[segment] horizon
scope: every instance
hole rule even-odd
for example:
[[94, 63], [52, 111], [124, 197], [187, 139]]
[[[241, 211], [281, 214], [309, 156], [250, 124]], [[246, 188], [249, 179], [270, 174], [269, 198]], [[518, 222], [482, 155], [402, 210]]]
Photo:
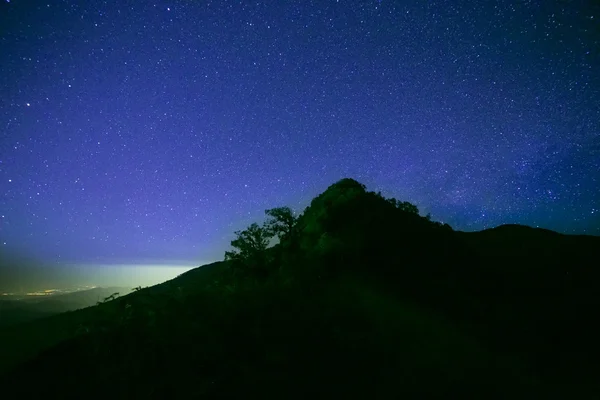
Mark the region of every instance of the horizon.
[[[35, 292], [51, 290], [68, 290], [75, 287], [143, 287], [156, 285], [172, 279], [192, 269], [201, 267], [216, 262], [223, 261], [223, 258], [196, 262], [177, 261], [153, 262], [149, 261], [136, 263], [130, 262], [86, 263], [59, 263], [37, 262], [31, 259], [27, 259], [13, 253], [10, 257], [6, 257], [6, 253], [0, 252], [0, 295], [8, 293], [21, 295], [28, 292]], [[560, 232], [542, 227], [525, 225], [516, 223], [508, 223], [477, 230], [454, 230], [458, 232], [475, 233], [505, 227], [524, 227], [534, 229], [539, 229], [574, 236], [589, 236], [600, 237], [600, 234], [572, 234]], [[35, 277], [32, 282], [31, 276]]]
[[96, 264], [38, 265], [34, 264], [22, 265], [0, 265], [0, 293], [16, 293], [21, 294], [29, 292], [37, 292], [51, 290], [65, 290], [77, 287], [127, 287], [132, 288], [140, 286], [144, 287], [159, 284], [172, 279], [192, 269], [209, 264], [215, 261], [204, 261], [196, 265], [191, 263], [183, 264], [125, 264], [121, 263], [103, 264]]
[[[224, 260], [221, 258], [195, 262], [178, 260], [174, 261], [153, 262], [149, 260], [138, 262], [107, 262], [103, 263], [69, 262], [54, 263], [34, 260], [14, 253], [7, 257], [7, 252], [0, 252], [0, 296], [4, 293], [22, 293], [41, 291], [54, 289], [63, 290], [75, 287], [126, 287], [151, 286], [168, 281], [192, 269]], [[589, 236], [600, 237], [600, 234], [584, 234], [559, 232], [539, 226], [532, 226], [515, 223], [508, 223], [477, 230], [454, 230], [458, 232], [475, 233], [505, 227], [522, 227], [545, 230], [573, 236]]]

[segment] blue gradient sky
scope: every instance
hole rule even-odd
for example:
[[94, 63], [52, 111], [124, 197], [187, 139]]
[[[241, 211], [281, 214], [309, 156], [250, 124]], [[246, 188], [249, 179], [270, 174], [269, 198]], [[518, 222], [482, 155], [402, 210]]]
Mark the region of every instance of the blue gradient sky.
[[374, 190], [417, 204], [422, 211], [461, 230], [477, 230], [507, 223], [520, 223], [570, 233], [600, 234], [600, 9], [591, 2], [517, 1], [254, 1], [50, 1], [13, 1], [0, 3], [0, 245], [3, 250], [63, 264], [201, 263], [221, 258], [236, 230], [263, 219], [265, 209], [286, 204], [299, 211], [330, 184], [343, 177], [353, 177]]

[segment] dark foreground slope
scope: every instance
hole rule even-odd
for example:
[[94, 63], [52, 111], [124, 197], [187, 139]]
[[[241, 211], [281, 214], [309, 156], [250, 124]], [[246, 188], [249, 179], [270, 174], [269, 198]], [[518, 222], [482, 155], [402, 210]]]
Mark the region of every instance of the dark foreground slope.
[[489, 335], [503, 349], [517, 351], [527, 355], [533, 367], [555, 381], [567, 380], [581, 386], [592, 385], [597, 394], [600, 387], [598, 379], [600, 351], [598, 313], [600, 305], [600, 237], [565, 235], [551, 231], [516, 225], [507, 225], [475, 233], [459, 233], [459, 237], [465, 242], [474, 256], [478, 258], [491, 283], [486, 300], [491, 306], [487, 322], [493, 331]]
[[[0, 332], [0, 352], [14, 347], [1, 387], [21, 397], [35, 395], [96, 398], [303, 398], [310, 396], [345, 398], [450, 398], [458, 396], [485, 398], [597, 398], [599, 394], [591, 377], [599, 372], [592, 362], [599, 355], [594, 343], [598, 330], [591, 312], [598, 302], [592, 293], [594, 272], [587, 257], [598, 257], [598, 238], [573, 238], [560, 235], [550, 247], [564, 252], [562, 260], [552, 254], [553, 264], [547, 266], [545, 240], [537, 231], [506, 227], [497, 232], [460, 233], [416, 215], [410, 207], [366, 191], [361, 184], [349, 179], [340, 181], [312, 201], [289, 234], [261, 258], [260, 275], [256, 263], [220, 262], [192, 270], [169, 282], [141, 290], [102, 305], [57, 316]], [[519, 230], [520, 240], [512, 240], [511, 228]], [[567, 323], [587, 332], [565, 330]], [[530, 251], [518, 247], [530, 241]], [[569, 249], [576, 249], [579, 258], [573, 258]], [[565, 360], [577, 360], [578, 364], [564, 364]]]

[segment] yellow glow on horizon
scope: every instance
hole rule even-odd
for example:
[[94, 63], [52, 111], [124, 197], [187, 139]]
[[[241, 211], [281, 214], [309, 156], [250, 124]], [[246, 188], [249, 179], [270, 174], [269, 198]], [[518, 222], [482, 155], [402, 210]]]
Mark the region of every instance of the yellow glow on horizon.
[[149, 264], [99, 264], [94, 265], [87, 265], [75, 267], [86, 281], [95, 286], [113, 286], [126, 287], [151, 286], [165, 282], [174, 278], [192, 269], [197, 267], [197, 265], [150, 264]]

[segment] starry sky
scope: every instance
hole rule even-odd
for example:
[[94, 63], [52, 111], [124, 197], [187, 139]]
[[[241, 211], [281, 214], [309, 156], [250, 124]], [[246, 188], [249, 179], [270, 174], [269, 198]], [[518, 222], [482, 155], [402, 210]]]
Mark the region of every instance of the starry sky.
[[264, 218], [264, 209], [287, 205], [300, 213], [311, 199], [339, 179], [349, 176], [386, 195], [415, 203], [421, 211], [460, 230], [478, 230], [508, 223], [518, 223], [570, 233], [600, 235], [600, 5], [592, 1], [493, 1], [436, 0], [202, 1], [50, 1], [4, 0], [0, 5], [0, 244], [4, 251], [62, 264], [158, 264], [197, 265], [222, 258], [235, 231]]

